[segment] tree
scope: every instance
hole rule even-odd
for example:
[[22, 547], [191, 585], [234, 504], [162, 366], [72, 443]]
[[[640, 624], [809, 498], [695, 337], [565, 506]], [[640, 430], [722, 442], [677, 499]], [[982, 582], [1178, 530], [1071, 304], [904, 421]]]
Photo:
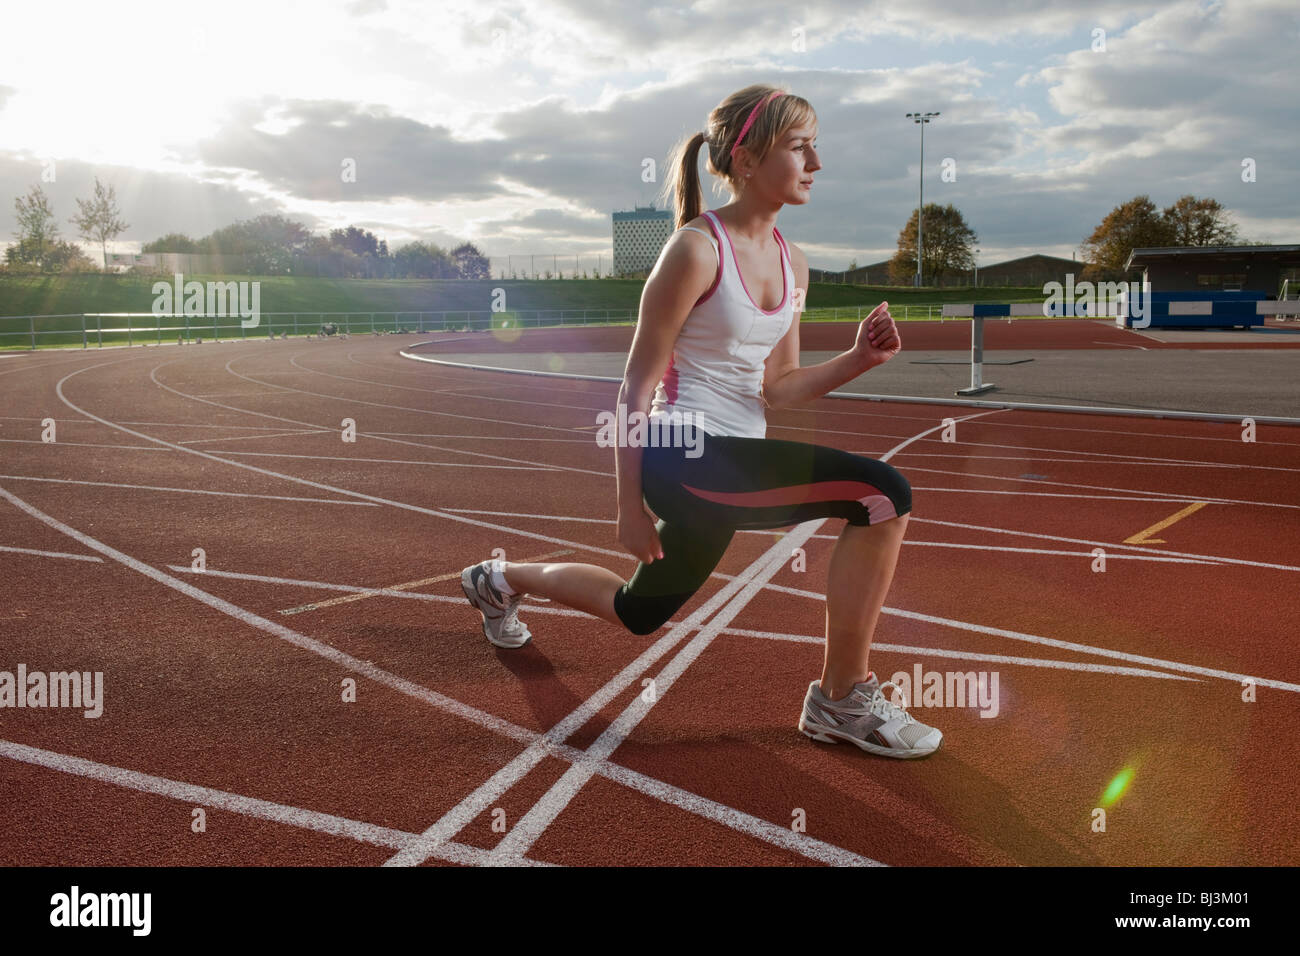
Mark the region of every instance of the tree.
[[115, 196], [115, 187], [109, 185], [106, 189], [96, 176], [93, 199], [88, 200], [76, 199], [80, 213], [70, 220], [78, 227], [81, 238], [86, 241], [100, 241], [104, 267], [108, 266], [106, 247], [107, 240], [114, 238], [128, 228], [128, 224], [121, 219]]
[[142, 253], [182, 253], [191, 254], [199, 252], [199, 244], [194, 240], [183, 234], [177, 233], [170, 233], [162, 237], [145, 244], [142, 248]]
[[454, 278], [457, 274], [456, 265], [445, 251], [432, 244], [414, 240], [397, 249], [393, 257], [397, 274], [402, 277], [419, 278]]
[[15, 198], [15, 217], [19, 226], [18, 240], [24, 262], [34, 263], [40, 269], [44, 270], [49, 245], [58, 239], [58, 227], [48, 199], [38, 184], [32, 187], [26, 197]]
[[[973, 248], [978, 238], [965, 222], [961, 213], [951, 204], [944, 207], [932, 203], [924, 206], [922, 278], [935, 285], [947, 275], [972, 269], [974, 265]], [[898, 238], [898, 250], [889, 265], [891, 282], [901, 285], [909, 284], [916, 274], [917, 214], [914, 210]]]
[[1167, 218], [1158, 214], [1155, 206], [1147, 195], [1141, 195], [1113, 209], [1082, 245], [1083, 258], [1090, 265], [1083, 271], [1086, 277], [1092, 270], [1121, 270], [1134, 248], [1171, 246], [1175, 244], [1175, 228]]
[[94, 271], [95, 265], [77, 244], [60, 240], [42, 245], [37, 239], [26, 238], [10, 246], [5, 252], [6, 268], [14, 272], [81, 272]]
[[468, 279], [483, 279], [490, 278], [490, 269], [489, 260], [481, 254], [473, 244], [466, 242], [452, 250], [450, 254], [455, 265], [458, 277]]
[[1226, 220], [1226, 210], [1218, 201], [1210, 198], [1198, 199], [1189, 194], [1182, 197], [1162, 212], [1163, 217], [1173, 228], [1174, 236], [1172, 244], [1176, 246], [1205, 246], [1228, 245], [1235, 243], [1239, 239], [1236, 225]]
[[345, 249], [359, 256], [369, 255], [378, 256], [381, 243], [373, 233], [355, 226], [350, 226], [345, 229], [333, 229], [329, 234], [330, 245], [340, 249]]
[[278, 215], [262, 215], [250, 220], [241, 221], [213, 232], [198, 243], [200, 253], [243, 255], [250, 274], [274, 275], [289, 273], [294, 257], [304, 253], [313, 236], [304, 225]]

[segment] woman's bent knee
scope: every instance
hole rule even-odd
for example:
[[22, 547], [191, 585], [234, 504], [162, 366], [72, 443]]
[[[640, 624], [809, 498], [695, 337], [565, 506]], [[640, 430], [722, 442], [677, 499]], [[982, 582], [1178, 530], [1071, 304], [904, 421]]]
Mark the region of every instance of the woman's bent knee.
[[645, 596], [630, 593], [627, 584], [614, 594], [614, 609], [616, 614], [628, 630], [637, 635], [647, 635], [661, 627], [689, 599], [690, 595]]

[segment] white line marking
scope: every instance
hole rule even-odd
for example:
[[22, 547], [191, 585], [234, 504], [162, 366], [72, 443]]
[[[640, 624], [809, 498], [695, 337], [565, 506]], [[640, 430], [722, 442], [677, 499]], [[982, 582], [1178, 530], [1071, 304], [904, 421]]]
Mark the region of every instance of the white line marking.
[[[665, 667], [654, 679], [656, 692], [653, 703], [638, 695], [588, 749], [588, 753], [602, 759], [611, 755], [670, 688], [675, 681], [731, 621], [785, 565], [793, 548], [801, 547], [828, 519], [823, 518], [804, 522], [775, 543], [744, 571], [743, 576], [751, 579]], [[592, 775], [584, 766], [573, 765], [511, 829], [492, 852], [492, 857], [505, 863], [514, 858], [521, 858], [547, 828], [569, 804]], [[945, 426], [940, 423], [900, 443], [879, 459], [886, 462], [908, 445]], [[722, 594], [738, 583], [738, 579], [723, 589]]]
[[521, 471], [537, 471], [554, 472], [562, 469], [545, 465], [500, 465], [475, 462], [449, 462], [385, 459], [339, 456], [307, 455], [284, 453], [262, 453], [245, 451], [221, 450], [220, 454], [225, 455], [255, 457], [290, 458], [317, 461], [335, 461], [411, 465], [430, 467], [455, 467]]
[[[545, 735], [538, 735], [377, 668], [173, 578], [96, 541], [93, 549], [104, 552], [149, 576], [175, 587], [224, 612], [272, 633], [393, 688], [498, 733], [527, 743], [529, 749], [485, 784], [484, 788], [512, 773], [524, 755], [536, 754], [530, 759], [529, 768], [549, 754], [590, 763], [583, 752], [562, 745], [562, 740], [593, 717], [601, 708], [681, 639], [675, 628], [570, 715], [574, 724], [558, 742], [549, 737], [559, 728], [554, 728]], [[597, 766], [599, 773], [692, 812], [700, 814], [768, 842], [790, 840], [790, 832], [742, 812], [615, 765]], [[814, 858], [836, 863], [864, 862], [868, 859], [805, 837], [792, 849]], [[55, 387], [61, 400], [78, 412], [112, 427], [159, 443], [168, 444], [93, 415], [74, 405], [63, 393], [62, 385], [68, 378], [99, 366], [90, 366], [68, 374]], [[688, 621], [704, 617], [743, 585], [741, 577], [725, 586], [697, 610]], [[225, 462], [288, 480], [367, 498], [372, 497], [232, 462]], [[48, 516], [40, 519], [88, 545], [92, 539]], [[1, 487], [0, 494], [31, 513], [42, 514]], [[216, 456], [195, 449], [172, 446], [187, 453], [220, 461]], [[428, 832], [421, 835], [420, 859], [427, 859], [425, 848]], [[429, 510], [377, 499], [395, 506], [422, 512]], [[527, 535], [566, 544], [572, 543], [537, 535]]]
[[243, 435], [227, 437], [219, 437], [182, 441], [178, 444], [188, 445], [202, 443], [221, 442], [286, 437], [306, 434], [323, 435], [334, 435], [334, 432], [314, 428], [314, 429], [274, 432], [270, 434], [254, 435]]
[[56, 558], [103, 563], [99, 556], [30, 549], [12, 546], [0, 546], [0, 551]]
[[[926, 472], [943, 475], [1004, 481], [1016, 481], [1037, 485], [1084, 488], [1099, 491], [1119, 492], [1136, 495], [1163, 496], [1164, 500], [1202, 501], [1237, 504], [1265, 507], [1300, 509], [1300, 504], [1280, 503], [1185, 494], [1179, 493], [1094, 485], [1078, 482], [1069, 482], [1035, 479], [1025, 479], [1009, 476], [983, 474], [909, 466], [910, 471]], [[1014, 491], [1013, 494], [1024, 494], [1032, 492]], [[967, 490], [965, 489], [946, 489], [950, 490]]]
[[[1138, 495], [1099, 495], [1078, 493], [1046, 492], [947, 487], [923, 486], [912, 484], [912, 490], [917, 491], [945, 492], [959, 494], [980, 494], [1046, 497], [1079, 499], [1101, 501], [1107, 500], [1133, 502], [1186, 503], [1188, 499], [1177, 497], [1154, 497]], [[1031, 479], [1009, 479], [1024, 481], [1031, 484], [1059, 484], [1054, 482]], [[934, 469], [913, 468], [909, 466], [910, 471], [929, 471]], [[1208, 500], [1202, 498], [1190, 500]], [[1216, 502], [1220, 503], [1237, 503], [1235, 502]], [[959, 475], [964, 473], [949, 473]]]
[[[1099, 465], [1109, 467], [1167, 467], [1232, 469], [1246, 471], [1277, 471], [1289, 473], [1300, 473], [1300, 468], [1234, 463], [1223, 463], [1199, 461], [1180, 461], [1164, 459], [1152, 459], [1139, 456], [1131, 456], [1131, 460], [1114, 460], [1053, 458], [1038, 456], [976, 455], [961, 455], [961, 460], [1014, 461], [1024, 461]], [[926, 457], [953, 460], [954, 456], [949, 454], [915, 452], [907, 454], [908, 458]], [[851, 453], [874, 457], [874, 452], [856, 450]]]
[[19, 475], [0, 475], [0, 479], [34, 481], [107, 487], [137, 490], [265, 499], [270, 500], [341, 505], [378, 507], [372, 502], [300, 497], [182, 488], [130, 484]]
[[[1199, 683], [1198, 679], [1160, 671], [1113, 665], [1034, 658], [874, 642], [870, 650], [954, 659], [1110, 674]], [[800, 635], [727, 627], [721, 633], [753, 638], [820, 645], [825, 646], [824, 636]]]
[[[362, 593], [373, 595], [467, 606], [464, 596], [453, 596], [406, 590], [402, 591], [370, 587], [219, 570], [210, 567], [203, 571], [196, 571], [192, 567], [180, 565], [166, 565], [167, 570], [188, 574], [237, 580], [244, 580], [349, 593]], [[527, 612], [580, 617], [601, 620], [579, 610], [562, 607], [551, 607], [522, 603], [521, 610]]]
[[[479, 415], [465, 415], [437, 411], [426, 408], [399, 406], [350, 398], [324, 393], [317, 393], [301, 389], [284, 386], [275, 386], [284, 390], [347, 403], [365, 405], [391, 409], [474, 421], [479, 423], [488, 422], [503, 424], [518, 428], [555, 431], [576, 432], [574, 428], [545, 425], [527, 422], [494, 419]], [[378, 385], [427, 393], [427, 389], [405, 386], [392, 385], [320, 372], [296, 364], [296, 355], [289, 358], [290, 362], [303, 372], [370, 385]], [[234, 371], [227, 362], [227, 371], [238, 377], [257, 384], [272, 384]]]
[[47, 442], [35, 439], [0, 439], [0, 442], [11, 443], [19, 443], [43, 445], [49, 447], [88, 447], [109, 448], [123, 450], [163, 451], [169, 449], [159, 449], [146, 446], [126, 446], [111, 444], [105, 444], [63, 441]]
[[[0, 756], [49, 769], [179, 801], [191, 805], [201, 805], [256, 818], [354, 840], [366, 844], [400, 849], [416, 838], [416, 834], [328, 814], [178, 781], [0, 739]], [[486, 851], [461, 844], [444, 844], [437, 855], [443, 860], [471, 865], [483, 863], [488, 855]], [[526, 865], [545, 866], [553, 865], [527, 860]]]
[[[685, 635], [738, 592], [761, 567], [760, 559], [709, 598], [682, 623], [673, 628], [508, 764], [444, 815], [421, 835], [421, 839], [393, 857], [385, 865], [417, 865], [427, 857], [427, 850], [449, 840], [545, 758], [551, 747], [559, 746], [680, 642]], [[865, 859], [811, 840], [800, 839], [796, 850], [817, 859], [828, 853], [843, 861], [848, 856]], [[759, 829], [741, 831], [757, 836], [767, 831]], [[790, 832], [782, 828], [781, 839], [787, 839]]]
[[487, 528], [529, 538], [567, 545], [598, 553], [618, 553], [545, 535], [521, 530], [366, 494], [260, 468], [250, 464], [226, 459], [214, 454], [193, 448], [177, 445], [168, 441], [138, 432], [94, 415], [74, 404], [63, 394], [63, 383], [74, 376], [100, 366], [89, 366], [70, 373], [56, 384], [56, 392], [63, 402], [80, 413], [107, 426], [164, 446], [232, 466], [315, 488], [423, 514]]
[[[903, 545], [941, 547], [997, 552], [1021, 553], [1092, 558], [1091, 552], [1048, 549], [1022, 548], [1003, 546], [905, 539]], [[459, 508], [447, 508], [451, 512], [461, 513], [555, 521], [566, 523], [592, 523], [610, 525], [618, 524], [615, 520], [569, 516], [546, 515]], [[1157, 562], [1214, 565], [1221, 564], [1218, 560], [1176, 557], [1159, 557], [1136, 554], [1108, 554], [1108, 558], [1120, 559], [1147, 560]], [[772, 530], [739, 529], [737, 533], [751, 535], [772, 535]], [[813, 534], [812, 539], [838, 541], [838, 535], [823, 534]], [[1116, 547], [1130, 547], [1124, 544]]]
[[[801, 524], [758, 559], [762, 566], [758, 574], [746, 583], [739, 594], [715, 615], [653, 679], [655, 702], [663, 697], [675, 682], [758, 592], [788, 562], [791, 549], [802, 546], [808, 538], [827, 519], [819, 519]], [[592, 771], [584, 765], [574, 764], [565, 773], [529, 811], [514, 824], [492, 852], [492, 857], [505, 864], [521, 858], [572, 800], [592, 776]], [[585, 752], [597, 760], [607, 760], [655, 705], [638, 694], [615, 720]]]
[[[185, 398], [244, 414], [315, 428], [323, 427], [316, 424], [231, 406], [196, 397], [161, 383], [156, 376], [156, 371], [174, 362], [168, 362], [157, 366], [150, 373], [151, 380], [161, 387]], [[443, 451], [463, 456], [484, 458], [521, 465], [535, 466], [537, 462], [442, 446], [436, 446], [367, 434], [358, 433], [358, 437], [365, 437], [419, 448]], [[468, 418], [477, 422], [494, 421], [477, 416], [452, 415], [448, 413], [435, 413], [425, 409], [418, 409], [357, 400], [353, 404], [362, 404], [402, 411], [413, 411], [434, 414], [443, 414], [457, 418]], [[613, 473], [563, 465], [548, 465], [551, 469], [613, 477]], [[285, 390], [347, 402], [352, 400], [287, 388]], [[513, 427], [550, 429], [552, 426], [532, 425], [525, 423], [502, 422]], [[232, 358], [225, 366], [228, 373], [240, 377], [244, 377], [229, 366], [236, 360]], [[329, 428], [330, 431], [341, 432], [339, 428]], [[574, 432], [577, 429], [553, 429]]]
[[959, 528], [1004, 534], [1033, 537], [1040, 539], [1095, 546], [1105, 548], [1109, 557], [1111, 550], [1121, 548], [1145, 553], [1205, 560], [1218, 563], [1267, 568], [1278, 570], [1300, 571], [1300, 566], [1260, 562], [1224, 556], [1192, 553], [1134, 545], [1076, 538], [955, 522], [936, 519], [912, 518], [913, 521]]
[[[1278, 680], [1258, 678], [1250, 675], [1210, 668], [1084, 644], [1064, 641], [1032, 634], [956, 620], [928, 614], [883, 606], [881, 610], [882, 614], [939, 625], [959, 630], [1031, 643], [1087, 654], [1117, 659], [1237, 682], [1251, 680], [1257, 685], [1300, 693], [1300, 685]], [[767, 584], [768, 589], [824, 602], [825, 595], [814, 591], [771, 584]]]

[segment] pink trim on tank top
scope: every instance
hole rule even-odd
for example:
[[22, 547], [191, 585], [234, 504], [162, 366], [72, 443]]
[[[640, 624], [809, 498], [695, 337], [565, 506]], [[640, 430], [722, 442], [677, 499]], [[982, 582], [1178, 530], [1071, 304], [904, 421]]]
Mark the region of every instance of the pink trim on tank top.
[[713, 283], [702, 297], [696, 301], [696, 306], [700, 305], [712, 297], [720, 285], [721, 280], [723, 273], [723, 260], [721, 248], [721, 238], [714, 227], [710, 216], [706, 214], [703, 217], [719, 246], [718, 256], [719, 262]]
[[[784, 244], [777, 238], [778, 252], [782, 274], [783, 296], [778, 306], [770, 310], [763, 309], [753, 298], [748, 289], [740, 269], [738, 259], [735, 254], [734, 245], [730, 238], [729, 232], [721, 219], [717, 218], [727, 239], [728, 245], [732, 252], [737, 274], [749, 300], [759, 311], [766, 315], [773, 315], [781, 311], [786, 304], [789, 296], [789, 292], [786, 271], [786, 261], [783, 254]], [[776, 235], [775, 226], [773, 230], [774, 238]]]

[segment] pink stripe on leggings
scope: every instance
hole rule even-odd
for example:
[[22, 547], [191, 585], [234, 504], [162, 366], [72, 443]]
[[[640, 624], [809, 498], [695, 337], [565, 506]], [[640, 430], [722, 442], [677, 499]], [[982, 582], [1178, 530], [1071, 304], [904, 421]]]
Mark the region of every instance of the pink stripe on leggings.
[[698, 497], [721, 504], [751, 508], [784, 506], [825, 501], [855, 500], [868, 507], [870, 521], [874, 524], [898, 516], [892, 501], [877, 488], [865, 482], [846, 480], [833, 480], [747, 492], [723, 492], [700, 489], [683, 484], [683, 488]]

